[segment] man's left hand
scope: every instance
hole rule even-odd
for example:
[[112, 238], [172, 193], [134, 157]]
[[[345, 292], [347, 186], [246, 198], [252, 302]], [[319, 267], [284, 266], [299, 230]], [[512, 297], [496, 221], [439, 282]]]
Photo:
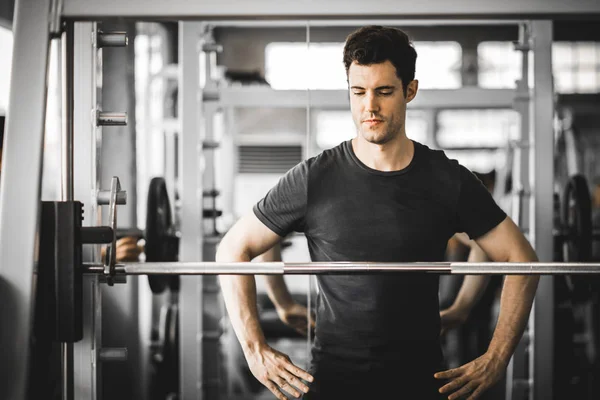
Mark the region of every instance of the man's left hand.
[[439, 392], [447, 395], [449, 400], [462, 399], [474, 400], [479, 398], [484, 392], [498, 382], [505, 372], [508, 363], [500, 357], [495, 356], [488, 352], [480, 357], [460, 367], [437, 373], [433, 376], [437, 379], [445, 379], [450, 381], [440, 389]]
[[[308, 336], [308, 328], [309, 322], [308, 315], [308, 311], [306, 307], [300, 304], [294, 302], [287, 307], [277, 307], [277, 313], [282, 322], [291, 327], [303, 336]], [[315, 320], [314, 315], [311, 315], [310, 320], [310, 325], [312, 331], [315, 327]]]

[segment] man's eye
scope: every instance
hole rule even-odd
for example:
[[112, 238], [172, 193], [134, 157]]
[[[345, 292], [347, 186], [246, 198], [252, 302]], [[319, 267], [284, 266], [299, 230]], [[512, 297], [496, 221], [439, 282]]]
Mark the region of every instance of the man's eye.
[[379, 94], [384, 96], [388, 96], [393, 94], [393, 91], [380, 91]]
[[358, 96], [363, 95], [364, 95], [364, 92], [353, 92], [353, 94]]

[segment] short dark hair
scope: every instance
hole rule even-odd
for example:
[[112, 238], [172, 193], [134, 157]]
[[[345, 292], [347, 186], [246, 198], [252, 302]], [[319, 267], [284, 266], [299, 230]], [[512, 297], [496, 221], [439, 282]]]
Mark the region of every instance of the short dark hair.
[[344, 48], [344, 55], [343, 59], [347, 76], [349, 71], [350, 65], [355, 61], [361, 65], [368, 65], [382, 63], [388, 60], [394, 65], [398, 77], [402, 82], [404, 93], [406, 94], [408, 84], [414, 79], [417, 54], [409, 39], [408, 35], [403, 31], [397, 28], [377, 26], [366, 26], [355, 31], [348, 36]]

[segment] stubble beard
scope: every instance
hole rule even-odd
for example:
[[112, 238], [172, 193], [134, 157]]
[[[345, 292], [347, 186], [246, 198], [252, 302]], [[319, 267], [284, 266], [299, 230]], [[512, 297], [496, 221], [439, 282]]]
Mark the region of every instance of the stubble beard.
[[383, 145], [393, 140], [399, 136], [401, 130], [401, 126], [394, 126], [395, 124], [391, 123], [385, 130], [383, 134], [378, 134], [378, 132], [374, 130], [367, 128], [361, 128], [360, 131], [361, 136], [368, 142], [377, 145]]

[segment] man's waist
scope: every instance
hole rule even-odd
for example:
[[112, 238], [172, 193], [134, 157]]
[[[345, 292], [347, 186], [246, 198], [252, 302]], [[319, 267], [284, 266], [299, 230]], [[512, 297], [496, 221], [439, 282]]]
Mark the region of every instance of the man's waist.
[[412, 339], [390, 340], [383, 342], [369, 342], [361, 341], [353, 342], [328, 340], [328, 337], [323, 338], [318, 335], [316, 336], [313, 348], [313, 358], [326, 357], [343, 362], [366, 362], [370, 361], [381, 362], [387, 362], [411, 365], [420, 364], [429, 365], [442, 362], [443, 356], [440, 343], [438, 339], [425, 340], [419, 339]]

